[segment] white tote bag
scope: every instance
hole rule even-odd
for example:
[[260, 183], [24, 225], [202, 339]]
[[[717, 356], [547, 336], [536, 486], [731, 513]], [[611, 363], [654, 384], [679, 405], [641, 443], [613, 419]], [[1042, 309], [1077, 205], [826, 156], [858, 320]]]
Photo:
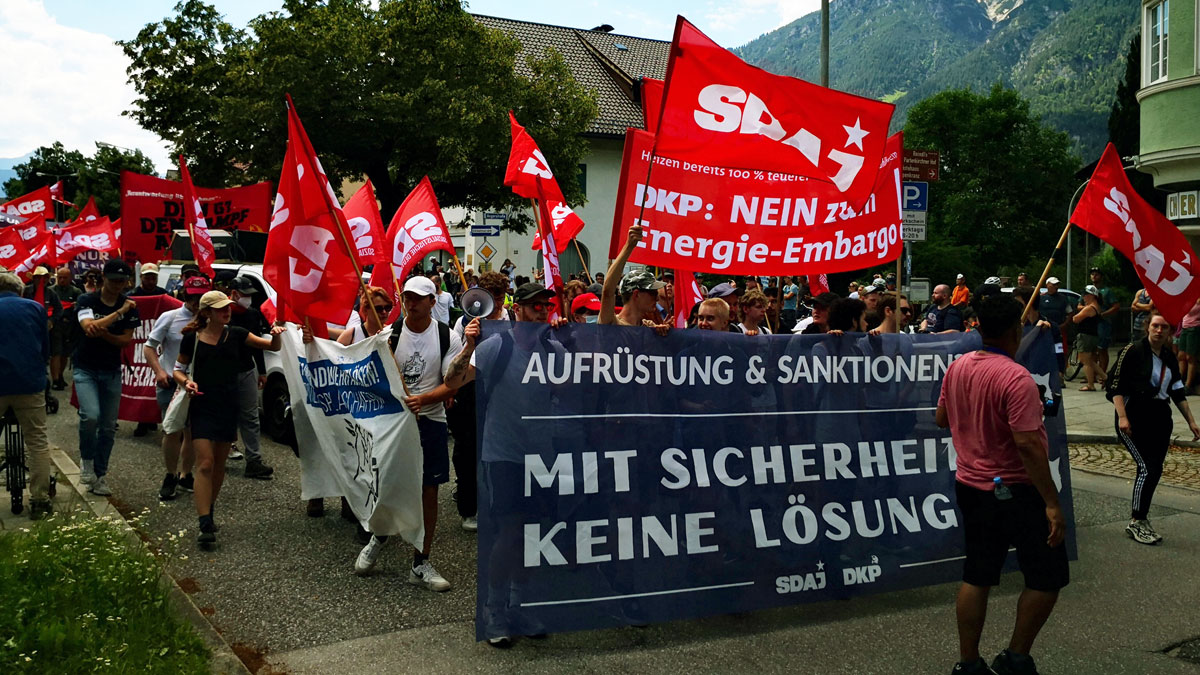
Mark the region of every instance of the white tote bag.
[[[162, 425], [164, 433], [169, 435], [182, 431], [187, 424], [190, 400], [185, 388], [177, 385], [176, 389], [165, 413]], [[196, 348], [199, 342], [199, 336], [196, 332], [192, 358], [189, 367], [189, 372], [195, 369]]]

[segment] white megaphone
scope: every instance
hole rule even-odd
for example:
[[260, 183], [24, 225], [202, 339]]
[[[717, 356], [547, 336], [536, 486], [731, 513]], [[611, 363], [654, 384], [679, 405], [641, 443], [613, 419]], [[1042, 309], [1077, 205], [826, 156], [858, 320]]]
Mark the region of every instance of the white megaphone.
[[460, 299], [464, 314], [471, 319], [487, 317], [492, 313], [495, 307], [495, 300], [491, 293], [481, 288], [472, 288], [463, 293]]

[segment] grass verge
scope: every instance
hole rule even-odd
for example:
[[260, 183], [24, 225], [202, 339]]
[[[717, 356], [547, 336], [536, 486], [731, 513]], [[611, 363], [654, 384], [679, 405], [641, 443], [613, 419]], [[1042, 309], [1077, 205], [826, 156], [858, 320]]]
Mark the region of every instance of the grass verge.
[[125, 673], [200, 673], [209, 671], [209, 649], [191, 627], [173, 613], [159, 560], [113, 521], [82, 516], [55, 517], [0, 537], [0, 640], [0, 671], [7, 673], [86, 673], [99, 671]]

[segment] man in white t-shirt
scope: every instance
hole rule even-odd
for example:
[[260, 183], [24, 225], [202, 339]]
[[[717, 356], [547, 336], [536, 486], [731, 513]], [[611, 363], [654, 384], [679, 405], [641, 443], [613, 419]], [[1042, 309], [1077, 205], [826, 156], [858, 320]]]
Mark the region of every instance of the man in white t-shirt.
[[450, 310], [453, 304], [453, 298], [452, 294], [442, 289], [441, 284], [441, 277], [438, 273], [429, 274], [429, 279], [434, 288], [434, 296], [436, 301], [432, 311], [432, 318], [446, 325], [450, 325]]
[[[402, 289], [402, 299], [405, 315], [400, 334], [394, 344], [394, 353], [407, 393], [404, 403], [417, 417], [423, 460], [423, 486], [422, 495], [425, 536], [421, 550], [415, 551], [408, 583], [424, 586], [435, 591], [448, 591], [450, 586], [428, 560], [438, 517], [438, 486], [449, 481], [448, 435], [444, 402], [455, 392], [444, 384], [444, 377], [452, 360], [462, 349], [462, 341], [446, 324], [434, 321], [432, 316], [438, 290], [430, 278], [417, 276], [409, 279]], [[366, 574], [375, 564], [388, 537], [372, 536], [370, 542], [362, 549], [355, 563], [355, 573]]]

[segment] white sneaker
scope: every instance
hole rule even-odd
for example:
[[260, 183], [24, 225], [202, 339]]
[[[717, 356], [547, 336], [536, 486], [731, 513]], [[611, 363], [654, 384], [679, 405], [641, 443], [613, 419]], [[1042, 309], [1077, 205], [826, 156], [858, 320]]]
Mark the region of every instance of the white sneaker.
[[409, 583], [415, 585], [423, 585], [433, 591], [442, 592], [450, 590], [451, 586], [447, 580], [439, 574], [429, 561], [427, 560], [416, 567], [410, 570]]
[[368, 544], [363, 547], [354, 564], [354, 573], [357, 575], [365, 575], [370, 572], [378, 560], [383, 548], [384, 542], [372, 535]]
[[80, 482], [85, 485], [89, 486], [96, 482], [97, 478], [96, 474], [94, 472], [94, 460], [82, 460], [81, 465]]
[[96, 477], [88, 490], [93, 494], [99, 496], [110, 496], [112, 493], [109, 487], [108, 487], [104, 476]]
[[244, 454], [238, 449], [236, 445], [233, 445], [230, 451], [228, 456], [228, 460], [240, 460], [244, 459]]
[[1160, 540], [1157, 535], [1148, 525], [1148, 521], [1144, 520], [1132, 520], [1125, 530], [1126, 534], [1137, 542], [1148, 545], [1156, 545]]
[[469, 532], [475, 532], [478, 530], [478, 526], [477, 517], [470, 517], [464, 518], [461, 524], [462, 529]]

